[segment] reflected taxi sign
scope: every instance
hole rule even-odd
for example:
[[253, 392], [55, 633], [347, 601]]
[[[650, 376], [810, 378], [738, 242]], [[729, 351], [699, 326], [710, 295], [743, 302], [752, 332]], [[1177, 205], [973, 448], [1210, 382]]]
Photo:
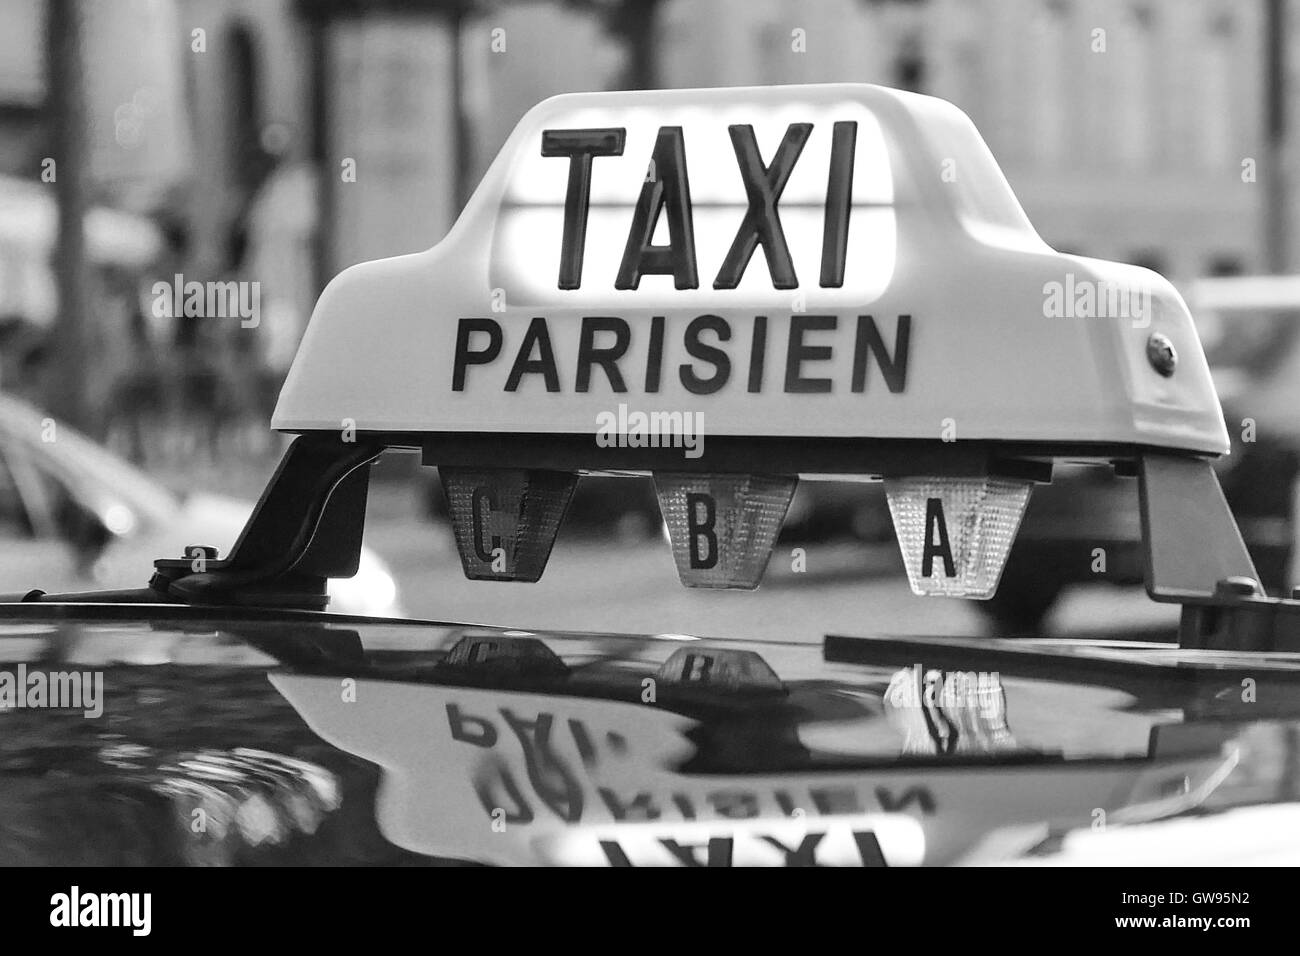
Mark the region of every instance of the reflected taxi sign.
[[[280, 430], [340, 432], [423, 448], [425, 463], [440, 465], [465, 574], [480, 579], [535, 582], [542, 573], [580, 473], [653, 474], [679, 577], [690, 587], [754, 588], [760, 580], [799, 479], [829, 475], [883, 477], [909, 578], [916, 593], [981, 598], [992, 597], [1042, 461], [1068, 453], [1108, 461], [1155, 451], [1211, 457], [1229, 451], [1224, 421], [1188, 310], [1170, 283], [1149, 270], [1055, 252], [1036, 234], [979, 134], [959, 108], [934, 98], [864, 85], [573, 94], [546, 100], [522, 118], [446, 239], [426, 252], [358, 265], [340, 274], [322, 294], [280, 397], [272, 424]], [[681, 458], [645, 453], [680, 448]]]

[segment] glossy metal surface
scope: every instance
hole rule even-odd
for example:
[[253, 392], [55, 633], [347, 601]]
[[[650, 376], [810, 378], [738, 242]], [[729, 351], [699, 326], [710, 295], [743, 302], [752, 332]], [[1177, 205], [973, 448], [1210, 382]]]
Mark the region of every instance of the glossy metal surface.
[[[460, 861], [506, 864], [937, 864], [1042, 858], [1077, 835], [1143, 833], [1148, 821], [1177, 817], [1196, 831], [1204, 810], [1265, 803], [1296, 816], [1295, 744], [1300, 710], [1300, 656], [1188, 652], [1162, 645], [832, 638], [822, 645], [697, 640], [687, 635], [628, 636], [521, 632], [461, 625], [386, 623], [308, 614], [226, 614], [190, 609], [36, 605], [0, 607], [0, 808], [0, 858], [16, 863], [410, 863]], [[12, 677], [71, 672], [102, 673], [102, 714], [14, 706]], [[1209, 861], [1244, 838], [1218, 813], [1198, 850]]]

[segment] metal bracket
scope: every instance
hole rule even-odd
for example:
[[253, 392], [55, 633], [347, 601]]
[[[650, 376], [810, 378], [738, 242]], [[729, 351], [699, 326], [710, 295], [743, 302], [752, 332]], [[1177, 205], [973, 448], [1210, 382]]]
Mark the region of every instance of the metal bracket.
[[1139, 493], [1142, 535], [1145, 547], [1145, 580], [1148, 593], [1156, 601], [1171, 602], [1214, 597], [1217, 582], [1232, 577], [1243, 577], [1258, 581], [1258, 575], [1209, 460], [1146, 452], [1139, 457]]
[[291, 443], [228, 558], [222, 560], [189, 554], [179, 559], [157, 559], [149, 588], [181, 603], [252, 604], [323, 609], [326, 603], [325, 582], [328, 577], [346, 577], [355, 574], [359, 564], [369, 477], [368, 465], [383, 451], [383, 444], [368, 441], [344, 442], [338, 434], [316, 433], [299, 436]]
[[1145, 578], [1147, 591], [1153, 600], [1182, 604], [1178, 643], [1186, 648], [1244, 651], [1300, 651], [1300, 599], [1267, 597], [1209, 460], [1144, 452], [1139, 461], [1141, 523], [1145, 549]]
[[1255, 652], [1300, 651], [1300, 600], [1270, 597], [1260, 594], [1253, 579], [1231, 578], [1220, 582], [1214, 600], [1206, 603], [1184, 603], [1179, 628], [1179, 644], [1185, 648]]

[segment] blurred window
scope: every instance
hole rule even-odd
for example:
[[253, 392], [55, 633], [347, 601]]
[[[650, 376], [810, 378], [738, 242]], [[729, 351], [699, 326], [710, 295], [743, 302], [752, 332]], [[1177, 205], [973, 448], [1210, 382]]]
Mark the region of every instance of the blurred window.
[[922, 94], [925, 90], [927, 75], [926, 64], [920, 41], [916, 36], [908, 36], [903, 42], [894, 65], [894, 82], [897, 87]]
[[780, 26], [768, 22], [759, 26], [756, 32], [757, 38], [756, 45], [757, 49], [758, 71], [762, 83], [772, 85], [790, 82], [786, 67], [790, 60], [789, 55], [791, 51], [789, 34]]
[[1153, 140], [1158, 114], [1154, 108], [1156, 75], [1153, 66], [1157, 53], [1153, 13], [1146, 4], [1136, 4], [1130, 8], [1124, 30], [1120, 31], [1115, 44], [1122, 78], [1117, 90], [1118, 102], [1114, 105], [1118, 115], [1116, 154], [1122, 164], [1132, 168], [1142, 168], [1151, 162]]
[[1202, 135], [1201, 148], [1205, 163], [1212, 168], [1221, 168], [1233, 162], [1233, 117], [1232, 100], [1234, 23], [1229, 13], [1221, 13], [1210, 22], [1200, 73], [1202, 87], [1198, 109], [1198, 122]]
[[1219, 255], [1211, 258], [1207, 266], [1207, 275], [1215, 277], [1227, 277], [1241, 275], [1244, 270], [1240, 256], [1230, 255]]
[[266, 173], [266, 157], [261, 146], [262, 109], [260, 72], [253, 33], [246, 26], [238, 25], [229, 30], [226, 41], [226, 96], [229, 173], [230, 181], [250, 195], [257, 187]]
[[1028, 84], [1029, 149], [1040, 166], [1054, 167], [1062, 163], [1066, 155], [1067, 121], [1072, 112], [1067, 101], [1067, 79], [1069, 39], [1069, 7], [1059, 0], [1054, 0], [1036, 9], [1032, 22], [1030, 42], [1031, 51]]
[[33, 529], [23, 499], [8, 463], [7, 456], [4, 452], [0, 452], [0, 538], [7, 539], [32, 537]]

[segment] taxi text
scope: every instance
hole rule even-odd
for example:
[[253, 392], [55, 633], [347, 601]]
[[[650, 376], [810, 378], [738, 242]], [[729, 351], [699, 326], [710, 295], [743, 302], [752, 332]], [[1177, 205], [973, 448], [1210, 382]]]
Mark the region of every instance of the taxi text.
[[[516, 392], [526, 380], [541, 380], [547, 392], [590, 392], [598, 370], [612, 392], [622, 394], [636, 388], [648, 394], [660, 393], [666, 371], [691, 394], [708, 395], [728, 388], [761, 394], [768, 376], [768, 316], [755, 316], [749, 331], [749, 341], [736, 350], [727, 345], [733, 341], [733, 324], [721, 316], [705, 313], [678, 324], [661, 315], [650, 317], [649, 326], [636, 329], [624, 318], [608, 316], [582, 316], [569, 350], [573, 362], [558, 361], [550, 324], [544, 316], [533, 317], [521, 334], [518, 326], [483, 317], [460, 318], [453, 356], [452, 390], [467, 391], [471, 368], [497, 366], [504, 353], [513, 356], [501, 387], [504, 392]], [[902, 313], [895, 318], [890, 349], [873, 315], [862, 315], [844, 323], [838, 315], [793, 314], [784, 341], [784, 358], [773, 363], [784, 393], [831, 393], [847, 384], [850, 393], [867, 392], [871, 357], [889, 393], [905, 391], [913, 316]], [[843, 349], [851, 349], [852, 363], [847, 383], [838, 383], [824, 371]], [[574, 331], [572, 323], [565, 322], [564, 329]]]

